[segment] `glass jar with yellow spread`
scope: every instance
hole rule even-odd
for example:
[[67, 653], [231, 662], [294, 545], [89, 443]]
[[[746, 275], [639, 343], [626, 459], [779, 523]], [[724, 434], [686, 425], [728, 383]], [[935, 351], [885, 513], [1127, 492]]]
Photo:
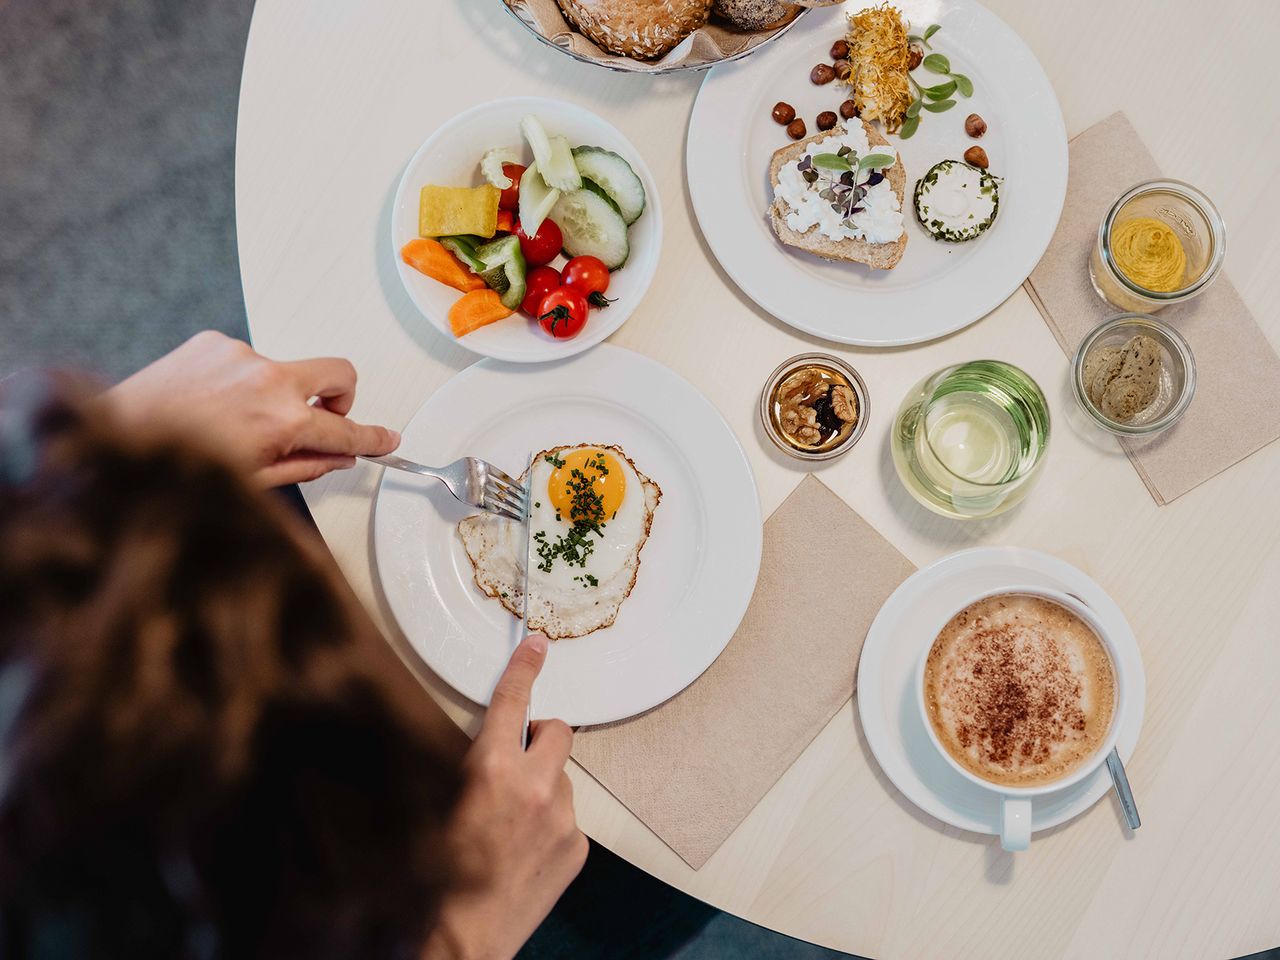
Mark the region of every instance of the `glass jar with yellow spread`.
[[1097, 240], [1090, 262], [1090, 276], [1096, 292], [1111, 304], [1130, 311], [1153, 312], [1169, 304], [1187, 301], [1206, 288], [1219, 273], [1225, 254], [1225, 227], [1217, 210], [1208, 198], [1189, 184], [1172, 180], [1154, 180], [1140, 183], [1124, 193], [1111, 206], [1100, 225]]

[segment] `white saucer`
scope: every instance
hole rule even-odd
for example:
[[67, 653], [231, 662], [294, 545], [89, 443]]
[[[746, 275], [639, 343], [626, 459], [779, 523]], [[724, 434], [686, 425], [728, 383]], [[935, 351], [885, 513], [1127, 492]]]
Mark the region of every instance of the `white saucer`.
[[[869, 631], [861, 655], [857, 683], [857, 701], [861, 722], [873, 755], [892, 783], [914, 804], [941, 821], [964, 830], [993, 835], [1000, 833], [1000, 794], [968, 782], [949, 766], [929, 739], [914, 696], [915, 666], [947, 618], [978, 594], [1009, 584], [1040, 585], [1073, 594], [1093, 609], [1107, 629], [1123, 661], [1126, 689], [1118, 752], [1125, 762], [1132, 756], [1140, 731], [1145, 708], [1145, 676], [1137, 641], [1121, 610], [1097, 583], [1072, 565], [1040, 551], [1011, 547], [980, 547], [951, 554], [920, 570], [903, 582], [883, 605]], [[1056, 826], [1084, 812], [1112, 788], [1105, 766], [1079, 783], [1034, 801], [1032, 827], [1035, 832]]]

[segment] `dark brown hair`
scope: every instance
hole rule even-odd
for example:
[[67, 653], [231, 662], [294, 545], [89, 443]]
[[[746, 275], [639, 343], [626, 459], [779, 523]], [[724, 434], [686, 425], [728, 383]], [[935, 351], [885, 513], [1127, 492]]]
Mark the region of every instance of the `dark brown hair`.
[[440, 837], [458, 790], [456, 757], [422, 723], [428, 699], [382, 642], [312, 533], [267, 494], [250, 490], [224, 467], [188, 449], [124, 438], [101, 404], [47, 376], [23, 375], [0, 385], [0, 957], [234, 957], [379, 958], [416, 954], [451, 871]]

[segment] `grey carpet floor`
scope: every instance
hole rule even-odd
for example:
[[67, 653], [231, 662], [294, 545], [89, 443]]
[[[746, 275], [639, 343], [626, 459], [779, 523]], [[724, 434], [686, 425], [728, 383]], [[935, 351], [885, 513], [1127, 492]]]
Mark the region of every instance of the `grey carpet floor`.
[[174, 347], [198, 329], [213, 328], [244, 337], [245, 327], [235, 244], [233, 182], [235, 121], [241, 64], [252, 4], [239, 0], [0, 0], [0, 372], [34, 364], [75, 365], [116, 380]]

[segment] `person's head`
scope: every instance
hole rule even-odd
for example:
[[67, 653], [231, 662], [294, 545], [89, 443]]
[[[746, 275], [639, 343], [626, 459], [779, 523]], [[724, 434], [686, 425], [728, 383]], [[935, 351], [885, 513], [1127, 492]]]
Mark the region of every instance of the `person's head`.
[[0, 385], [0, 957], [362, 957], [410, 956], [428, 929], [450, 868], [440, 835], [459, 789], [454, 757], [427, 733], [427, 698], [382, 643], [315, 538], [268, 494], [253, 493], [224, 467], [179, 446], [146, 444], [121, 437], [100, 405], [46, 377], [25, 376]]

